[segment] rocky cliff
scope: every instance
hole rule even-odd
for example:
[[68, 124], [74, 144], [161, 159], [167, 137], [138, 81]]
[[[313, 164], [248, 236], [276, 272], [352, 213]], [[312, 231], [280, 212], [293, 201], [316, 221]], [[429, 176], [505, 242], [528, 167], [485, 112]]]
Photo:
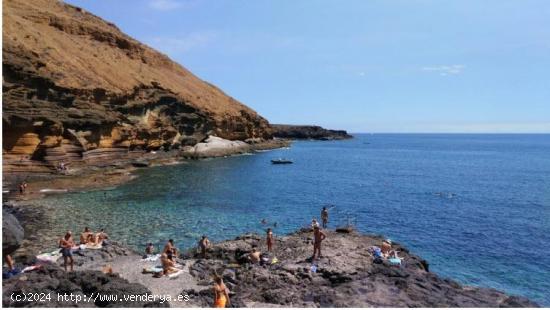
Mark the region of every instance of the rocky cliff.
[[114, 25], [82, 9], [54, 0], [5, 0], [3, 4], [3, 162], [15, 163], [21, 167], [50, 168], [60, 162], [83, 162], [124, 157], [131, 150], [175, 149], [187, 145], [194, 145], [211, 134], [230, 140], [245, 140], [251, 138], [270, 138], [269, 123], [254, 111], [225, 94], [221, 90], [197, 77], [164, 55], [124, 34]]
[[332, 130], [323, 128], [319, 126], [307, 125], [291, 125], [271, 124], [273, 137], [289, 139], [302, 139], [325, 140], [336, 140], [349, 139], [353, 137], [344, 130]]

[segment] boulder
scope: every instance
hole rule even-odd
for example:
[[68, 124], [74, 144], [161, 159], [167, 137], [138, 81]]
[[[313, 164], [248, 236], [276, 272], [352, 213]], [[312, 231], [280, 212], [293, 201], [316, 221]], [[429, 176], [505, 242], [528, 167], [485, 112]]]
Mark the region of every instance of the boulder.
[[14, 215], [3, 210], [2, 212], [3, 216], [2, 223], [2, 237], [3, 255], [7, 255], [12, 253], [19, 248], [23, 240], [24, 236], [24, 232], [23, 228], [17, 219]]
[[[11, 278], [3, 281], [3, 307], [131, 307], [169, 307], [168, 303], [162, 303], [158, 301], [149, 301], [139, 297], [152, 293], [141, 284], [131, 283], [117, 275], [109, 275], [96, 271], [79, 271], [67, 273], [57, 266], [45, 265], [42, 269]], [[22, 293], [40, 296], [39, 301], [31, 301], [24, 299], [18, 300], [12, 297]], [[125, 300], [124, 296], [135, 295], [135, 301]], [[66, 298], [58, 298], [59, 295], [68, 297]], [[72, 293], [73, 299], [69, 299]]]

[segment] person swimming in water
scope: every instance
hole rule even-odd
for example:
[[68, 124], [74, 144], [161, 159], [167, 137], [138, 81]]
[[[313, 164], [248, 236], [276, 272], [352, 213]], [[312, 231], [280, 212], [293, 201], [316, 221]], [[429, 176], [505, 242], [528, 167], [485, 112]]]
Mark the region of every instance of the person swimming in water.
[[229, 305], [230, 305], [230, 301], [227, 290], [222, 278], [218, 275], [214, 275], [214, 285], [213, 287], [215, 300], [214, 298], [214, 307], [217, 308], [224, 308]]
[[313, 254], [312, 258], [314, 259], [316, 258], [316, 254], [318, 254], [317, 258], [321, 258], [321, 242], [326, 239], [326, 235], [322, 232], [318, 225], [314, 227], [314, 243]]
[[272, 230], [271, 228], [268, 228], [266, 232], [266, 241], [267, 247], [269, 252], [273, 251], [272, 250], [274, 239], [273, 235]]
[[204, 234], [199, 242], [199, 249], [200, 247], [202, 257], [206, 259], [207, 258], [206, 254], [207, 250], [210, 246], [210, 242], [205, 234]]
[[66, 272], [67, 270], [67, 264], [70, 263], [70, 267], [71, 273], [73, 270], [74, 261], [72, 255], [72, 249], [75, 245], [72, 237], [72, 233], [71, 231], [67, 231], [64, 237], [59, 240], [59, 247], [61, 248], [61, 252], [64, 260], [64, 268]]

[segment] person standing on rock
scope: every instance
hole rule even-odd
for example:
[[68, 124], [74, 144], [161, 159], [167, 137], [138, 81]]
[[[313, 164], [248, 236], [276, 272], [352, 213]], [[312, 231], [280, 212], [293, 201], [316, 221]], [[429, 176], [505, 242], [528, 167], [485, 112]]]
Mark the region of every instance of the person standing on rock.
[[66, 272], [67, 270], [67, 263], [70, 262], [70, 270], [72, 273], [73, 269], [73, 265], [74, 263], [72, 255], [72, 249], [75, 245], [75, 244], [72, 237], [72, 232], [68, 230], [64, 237], [59, 240], [59, 247], [61, 248], [61, 252], [64, 260], [64, 267]]
[[322, 226], [323, 228], [327, 228], [329, 213], [328, 215], [328, 211], [327, 207], [323, 207], [321, 214]]
[[314, 226], [313, 230], [314, 234], [314, 247], [313, 254], [312, 258], [315, 259], [316, 257], [316, 253], [318, 253], [317, 259], [321, 257], [321, 242], [326, 239], [326, 235], [322, 232], [319, 226]]
[[268, 251], [268, 252], [272, 252], [272, 250], [274, 239], [273, 233], [271, 228], [268, 228], [266, 232], [267, 236], [266, 235], [266, 240]]
[[224, 308], [227, 306], [225, 305], [230, 305], [230, 300], [228, 295], [228, 291], [225, 285], [221, 276], [215, 274], [214, 279], [214, 285], [213, 290], [214, 288], [215, 298], [214, 307], [217, 308]]
[[206, 254], [207, 250], [210, 246], [210, 242], [205, 234], [204, 234], [199, 242], [199, 249], [200, 247], [202, 257], [205, 259], [207, 258]]

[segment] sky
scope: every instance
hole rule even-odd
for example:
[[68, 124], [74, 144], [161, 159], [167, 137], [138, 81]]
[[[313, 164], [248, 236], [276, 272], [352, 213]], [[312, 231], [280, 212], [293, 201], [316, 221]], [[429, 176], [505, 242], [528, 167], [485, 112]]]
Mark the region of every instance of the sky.
[[209, 0], [66, 0], [116, 24], [120, 29], [134, 38], [166, 54], [201, 78], [218, 86], [228, 94], [254, 109], [272, 123], [311, 124], [354, 132], [492, 132], [499, 133], [550, 132], [550, 0], [457, 0], [453, 1], [435, 0], [279, 0]]

